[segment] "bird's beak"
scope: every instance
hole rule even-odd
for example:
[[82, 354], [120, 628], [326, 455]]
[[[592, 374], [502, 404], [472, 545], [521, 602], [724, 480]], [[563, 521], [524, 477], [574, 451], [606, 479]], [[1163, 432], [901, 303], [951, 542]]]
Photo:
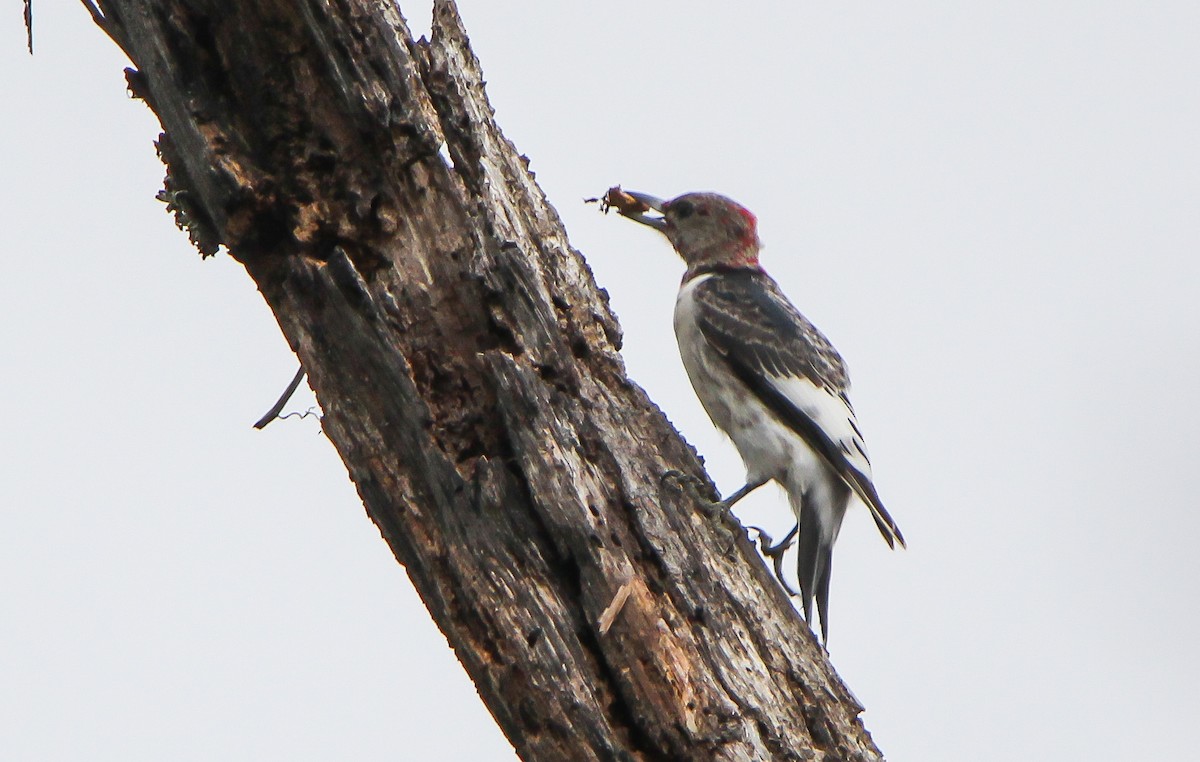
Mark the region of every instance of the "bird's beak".
[[[622, 193], [636, 201], [637, 205], [626, 205], [630, 208], [618, 208], [621, 214], [630, 219], [646, 225], [662, 232], [666, 230], [666, 222], [663, 216], [665, 203], [662, 199], [643, 193], [631, 191], [622, 191]], [[647, 215], [648, 210], [660, 213], [655, 216]]]

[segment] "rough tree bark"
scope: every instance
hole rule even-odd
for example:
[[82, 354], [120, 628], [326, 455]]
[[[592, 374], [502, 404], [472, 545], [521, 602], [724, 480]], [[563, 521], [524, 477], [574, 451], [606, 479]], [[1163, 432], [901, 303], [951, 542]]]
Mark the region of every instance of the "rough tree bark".
[[95, 19], [132, 59], [129, 87], [155, 111], [165, 129], [158, 147], [169, 169], [164, 196], [204, 255], [224, 245], [254, 279], [306, 370], [325, 415], [321, 424], [343, 459], [370, 515], [408, 574], [501, 728], [524, 760], [783, 759], [869, 760], [881, 757], [859, 721], [859, 707], [744, 535], [720, 527], [699, 510], [704, 498], [661, 477], [674, 468], [710, 486], [693, 451], [625, 373], [619, 353], [621, 332], [590, 272], [519, 156], [494, 123], [478, 65], [452, 1], [437, 1], [431, 40], [413, 41], [397, 7], [386, 0], [84, 0]]

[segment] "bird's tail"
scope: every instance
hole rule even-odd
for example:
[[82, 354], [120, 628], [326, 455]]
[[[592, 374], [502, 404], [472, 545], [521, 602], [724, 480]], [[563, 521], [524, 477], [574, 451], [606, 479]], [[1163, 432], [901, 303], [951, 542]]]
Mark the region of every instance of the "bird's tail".
[[849, 490], [834, 488], [829, 495], [825, 490], [809, 490], [801, 498], [799, 507], [798, 574], [805, 619], [813, 626], [812, 605], [815, 599], [821, 622], [822, 642], [827, 643], [829, 622], [828, 613], [833, 547], [840, 529], [849, 497]]
[[869, 510], [880, 532], [890, 547], [894, 549], [895, 543], [899, 543], [901, 547], [907, 548], [906, 542], [899, 528], [891, 516], [884, 507], [877, 491], [871, 481], [856, 470], [850, 468], [848, 482]]

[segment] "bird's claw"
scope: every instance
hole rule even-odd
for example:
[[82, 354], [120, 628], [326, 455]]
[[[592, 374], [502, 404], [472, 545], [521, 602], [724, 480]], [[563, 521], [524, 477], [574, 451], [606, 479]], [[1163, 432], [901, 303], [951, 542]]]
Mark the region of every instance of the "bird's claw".
[[728, 543], [723, 550], [723, 554], [728, 557], [733, 556], [737, 543], [737, 532], [742, 531], [743, 527], [741, 523], [732, 513], [731, 507], [726, 501], [703, 501], [699, 509], [709, 520], [714, 522], [718, 528], [728, 538]]
[[674, 484], [676, 488], [682, 490], [689, 489], [698, 494], [704, 486], [703, 480], [693, 475], [680, 470], [671, 469], [664, 472], [660, 478], [660, 485]]
[[793, 528], [779, 543], [772, 545], [772, 536], [760, 527], [752, 526], [747, 527], [756, 531], [760, 550], [763, 555], [771, 559], [774, 572], [778, 581], [789, 595], [794, 596], [798, 594], [790, 585], [784, 575], [782, 567], [784, 555], [793, 543], [798, 530], [798, 526]]
[[689, 492], [699, 502], [710, 504], [714, 503], [709, 496], [713, 494], [710, 485], [700, 478], [682, 471], [672, 469], [663, 473], [660, 479], [660, 484], [664, 486], [671, 484], [681, 492]]
[[702, 493], [711, 491], [709, 485], [702, 480], [690, 474], [673, 469], [665, 472], [660, 479], [662, 485], [673, 483], [677, 490], [689, 492], [696, 500], [697, 510], [708, 519], [715, 521], [718, 527], [729, 539], [722, 553], [727, 556], [732, 555], [736, 547], [736, 538], [733, 531], [742, 527], [732, 514], [729, 505], [723, 501], [710, 499]]
[[665, 485], [671, 482], [678, 484], [695, 478], [682, 471], [675, 469], [669, 469], [662, 474], [660, 478], [660, 484]]
[[723, 501], [703, 501], [698, 510], [711, 520], [717, 520], [723, 523], [729, 523], [731, 516], [730, 508]]

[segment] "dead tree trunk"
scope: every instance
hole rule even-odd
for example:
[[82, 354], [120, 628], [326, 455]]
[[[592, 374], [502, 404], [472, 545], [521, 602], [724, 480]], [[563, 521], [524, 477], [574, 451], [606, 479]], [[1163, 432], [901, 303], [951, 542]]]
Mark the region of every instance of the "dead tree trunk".
[[256, 282], [308, 374], [324, 412], [323, 427], [338, 450], [367, 508], [506, 735], [525, 760], [699, 759], [877, 760], [880, 755], [857, 718], [860, 709], [741, 531], [731, 551], [728, 533], [698, 511], [703, 499], [661, 477], [673, 468], [708, 483], [694, 453], [623, 369], [619, 328], [580, 254], [571, 249], [559, 219], [492, 118], [479, 69], [452, 1], [437, 2], [431, 41], [415, 41], [390, 0], [84, 0], [99, 24], [131, 57], [130, 88], [153, 108], [165, 129], [159, 147], [168, 167], [165, 196], [204, 255], [224, 245]]

